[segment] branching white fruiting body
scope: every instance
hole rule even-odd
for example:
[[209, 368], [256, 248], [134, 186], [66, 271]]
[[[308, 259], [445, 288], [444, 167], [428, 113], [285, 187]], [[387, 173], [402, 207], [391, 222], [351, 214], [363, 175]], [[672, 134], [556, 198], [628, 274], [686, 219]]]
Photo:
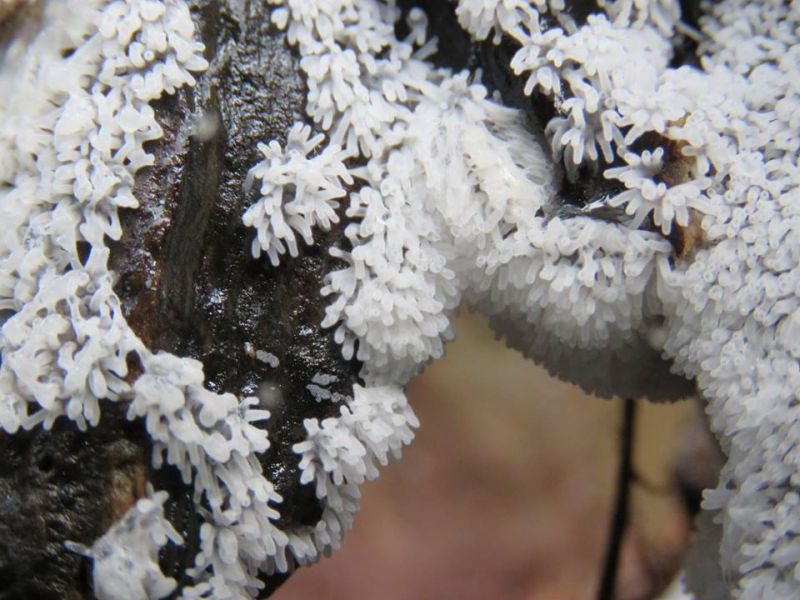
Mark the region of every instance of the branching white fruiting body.
[[164, 516], [164, 504], [168, 497], [166, 492], [153, 493], [150, 489], [149, 497], [141, 499], [116, 523], [89, 548], [70, 542], [65, 543], [66, 547], [93, 560], [93, 583], [95, 596], [100, 600], [137, 600], [160, 599], [169, 596], [177, 586], [176, 580], [163, 576], [158, 561], [159, 550], [169, 542], [183, 544], [183, 539]]
[[[337, 546], [357, 507], [358, 485], [410, 440], [416, 423], [400, 387], [444, 348], [452, 311], [465, 300], [487, 312], [509, 342], [552, 370], [600, 393], [674, 395], [677, 380], [666, 372], [666, 358], [678, 375], [696, 379], [729, 462], [704, 507], [717, 513], [718, 530], [706, 523], [701, 543], [719, 555], [720, 570], [704, 574], [699, 560], [688, 575], [707, 594], [724, 580], [738, 598], [790, 597], [800, 584], [798, 470], [800, 359], [799, 97], [798, 8], [795, 3], [724, 1], [704, 17], [700, 68], [670, 68], [679, 5], [671, 0], [616, 0], [578, 24], [557, 0], [459, 0], [455, 14], [476, 40], [511, 38], [520, 46], [509, 67], [526, 82], [525, 93], [550, 96], [559, 112], [543, 129], [551, 147], [541, 147], [518, 112], [501, 106], [470, 75], [432, 67], [424, 13], [410, 10], [406, 39], [394, 35], [401, 12], [394, 3], [374, 0], [274, 0], [273, 21], [299, 50], [309, 89], [307, 113], [328, 139], [298, 123], [284, 148], [269, 142], [247, 180], [260, 194], [243, 219], [257, 230], [253, 253], [265, 252], [273, 264], [313, 239], [314, 227], [330, 228], [349, 188], [346, 234], [352, 249], [334, 251], [346, 265], [330, 274], [322, 292], [330, 298], [324, 323], [334, 329], [346, 356], [363, 360], [366, 386], [355, 386], [352, 399], [327, 395], [322, 383], [315, 398], [340, 403], [338, 417], [305, 423], [307, 439], [295, 446], [303, 480], [315, 486], [324, 514], [317, 526], [282, 532], [275, 526], [280, 500], [256, 458], [269, 444], [253, 400], [205, 391], [199, 362], [147, 350], [126, 324], [113, 289], [105, 238], [120, 238], [119, 207], [134, 208], [133, 175], [153, 160], [142, 145], [162, 135], [149, 102], [188, 84], [207, 66], [183, 0], [43, 1], [41, 19], [31, 19], [0, 56], [0, 156], [0, 354], [0, 427], [10, 433], [67, 417], [82, 429], [98, 423], [101, 399], [129, 402], [130, 418], [142, 417], [157, 446], [156, 458], [177, 466], [207, 509], [192, 586], [182, 597], [255, 598], [260, 570], [286, 570]], [[583, 170], [621, 183], [625, 190], [571, 214], [558, 196], [556, 174], [562, 165], [572, 180]], [[678, 261], [664, 235], [689, 226], [699, 227], [704, 242]], [[153, 569], [141, 569], [131, 585], [154, 597], [167, 590]], [[145, 372], [129, 385], [125, 356], [138, 353]], [[610, 222], [593, 217], [594, 208], [624, 209], [626, 216]], [[89, 259], [79, 257], [77, 242], [89, 243]], [[667, 157], [667, 144], [681, 155]]]

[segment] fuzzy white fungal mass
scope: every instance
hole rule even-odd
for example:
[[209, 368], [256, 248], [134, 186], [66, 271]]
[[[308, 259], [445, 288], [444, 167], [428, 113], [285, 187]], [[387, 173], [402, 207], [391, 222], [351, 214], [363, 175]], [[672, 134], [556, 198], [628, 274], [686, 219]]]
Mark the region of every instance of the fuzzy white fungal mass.
[[165, 577], [161, 572], [158, 562], [158, 551], [169, 541], [178, 544], [183, 543], [182, 537], [164, 517], [163, 506], [169, 495], [165, 492], [153, 493], [151, 489], [149, 497], [141, 499], [116, 523], [88, 549], [72, 542], [64, 543], [69, 549], [94, 560], [93, 576], [95, 596], [100, 600], [143, 600], [166, 597], [176, 589], [177, 583], [174, 579]]
[[[706, 494], [698, 547], [703, 558], [689, 565], [691, 585], [706, 598], [725, 588], [737, 598], [794, 597], [800, 583], [800, 497], [797, 480], [800, 463], [800, 266], [800, 97], [800, 6], [795, 2], [724, 0], [702, 17], [698, 67], [670, 67], [674, 44], [685, 28], [674, 0], [600, 2], [599, 12], [578, 23], [558, 0], [460, 0], [454, 8], [462, 26], [476, 41], [508, 39], [519, 47], [508, 66], [523, 82], [524, 93], [551, 100], [556, 113], [548, 123], [529, 123], [520, 111], [502, 106], [472, 74], [432, 66], [437, 42], [427, 39], [425, 13], [409, 11], [405, 39], [396, 38], [401, 11], [391, 0], [274, 0], [273, 22], [297, 49], [308, 86], [307, 115], [325, 135], [296, 123], [284, 147], [268, 139], [246, 183], [259, 197], [242, 219], [256, 230], [253, 255], [266, 254], [273, 266], [340, 220], [336, 210], [346, 201], [348, 250], [332, 249], [345, 266], [329, 274], [322, 292], [329, 300], [323, 325], [333, 327], [346, 357], [362, 360], [365, 386], [354, 386], [352, 398], [331, 393], [324, 373], [307, 390], [319, 402], [338, 402], [338, 417], [305, 420], [306, 440], [294, 446], [304, 483], [313, 484], [324, 511], [318, 525], [283, 532], [275, 526], [281, 502], [256, 459], [269, 445], [256, 399], [208, 392], [197, 361], [148, 351], [127, 325], [113, 290], [105, 238], [120, 238], [119, 208], [136, 208], [132, 175], [153, 160], [142, 145], [163, 135], [148, 102], [195, 81], [192, 74], [207, 67], [183, 0], [42, 1], [42, 18], [29, 24], [0, 55], [0, 294], [0, 426], [9, 433], [67, 417], [83, 429], [98, 422], [101, 399], [129, 402], [129, 418], [142, 417], [156, 445], [155, 461], [176, 465], [205, 509], [193, 585], [182, 597], [245, 598], [258, 595], [258, 571], [285, 571], [337, 547], [357, 508], [358, 486], [412, 439], [417, 422], [401, 389], [452, 338], [451, 313], [464, 302], [485, 311], [508, 342], [553, 372], [602, 395], [676, 396], [684, 378], [695, 379], [728, 460], [717, 489]], [[618, 183], [620, 191], [570, 209], [559, 188], [562, 175], [571, 182], [588, 175]], [[149, 598], [169, 594], [147, 542], [147, 565], [130, 576]], [[178, 542], [160, 516], [161, 496], [136, 513]], [[138, 353], [145, 372], [131, 385], [125, 381], [127, 353]], [[667, 236], [699, 230], [699, 242], [676, 253]], [[114, 567], [92, 550], [96, 570]], [[106, 597], [126, 597], [111, 579]], [[89, 243], [89, 257], [81, 261], [77, 242]]]
[[[368, 384], [404, 383], [430, 359], [438, 357], [451, 333], [449, 314], [465, 300], [487, 312], [507, 341], [558, 374], [599, 393], [670, 395], [675, 382], [654, 367], [662, 358], [672, 362], [672, 372], [696, 380], [729, 461], [716, 490], [706, 495], [705, 508], [716, 512], [717, 532], [703, 530], [706, 554], [719, 552], [719, 572], [689, 571], [697, 589], [725, 585], [739, 598], [792, 597], [800, 585], [798, 465], [800, 370], [800, 267], [799, 198], [800, 88], [797, 3], [725, 1], [715, 5], [701, 22], [700, 68], [670, 67], [680, 12], [677, 2], [617, 0], [579, 25], [559, 2], [459, 0], [456, 11], [462, 25], [476, 40], [508, 38], [519, 45], [509, 67], [526, 81], [523, 92], [552, 98], [557, 113], [543, 129], [551, 148], [544, 149], [529, 133], [521, 114], [497, 104], [480, 84], [424, 61], [433, 50], [425, 35], [424, 14], [411, 10], [406, 40], [393, 35], [402, 12], [392, 3], [287, 0], [273, 17], [299, 49], [309, 84], [308, 114], [329, 136], [328, 156], [344, 154], [359, 163], [348, 172], [361, 186], [349, 196], [347, 235], [353, 250], [337, 252], [347, 266], [330, 274], [324, 292], [332, 297], [324, 324], [335, 327], [346, 354], [364, 361], [363, 375]], [[626, 191], [593, 201], [582, 214], [564, 214], [554, 176], [562, 164], [570, 181], [583, 169], [622, 183]], [[330, 422], [310, 429], [319, 457], [347, 463], [355, 450], [351, 447], [339, 458], [331, 451], [340, 425]], [[676, 257], [665, 235], [692, 227], [699, 229], [703, 242]], [[629, 217], [610, 222], [591, 217], [592, 210], [621, 207]], [[328, 208], [334, 197], [321, 191], [316, 201]], [[343, 179], [338, 161], [328, 176]]]

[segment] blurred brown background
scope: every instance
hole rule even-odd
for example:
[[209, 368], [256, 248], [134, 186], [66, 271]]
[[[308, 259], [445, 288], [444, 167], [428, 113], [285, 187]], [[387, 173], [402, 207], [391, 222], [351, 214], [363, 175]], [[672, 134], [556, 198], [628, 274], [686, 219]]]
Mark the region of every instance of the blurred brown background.
[[[448, 346], [446, 357], [429, 366], [408, 388], [409, 398], [422, 424], [415, 441], [405, 450], [403, 458], [382, 471], [381, 478], [362, 487], [362, 508], [341, 549], [314, 567], [300, 570], [273, 596], [278, 600], [324, 598], [330, 600], [470, 600], [593, 599], [604, 554], [616, 476], [621, 403], [586, 396], [577, 387], [551, 378], [546, 372], [494, 339], [483, 319], [465, 314], [456, 321], [457, 340]], [[617, 596], [625, 600], [654, 598], [679, 567], [688, 537], [688, 521], [672, 481], [673, 461], [683, 427], [697, 415], [691, 401], [658, 405], [642, 401], [638, 407], [634, 465], [643, 482], [633, 485], [631, 525], [624, 544]]]

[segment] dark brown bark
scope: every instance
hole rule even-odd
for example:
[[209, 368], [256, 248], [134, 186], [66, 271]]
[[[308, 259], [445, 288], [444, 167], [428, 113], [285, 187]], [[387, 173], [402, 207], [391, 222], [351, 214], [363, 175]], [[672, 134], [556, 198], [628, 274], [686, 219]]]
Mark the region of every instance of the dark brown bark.
[[[256, 144], [276, 139], [282, 142], [293, 123], [304, 118], [306, 87], [299, 73], [299, 59], [288, 46], [284, 35], [269, 24], [269, 9], [262, 3], [195, 2], [194, 15], [211, 64], [196, 85], [158, 103], [157, 114], [166, 134], [155, 146], [156, 165], [137, 178], [136, 193], [142, 208], [126, 214], [123, 240], [115, 247], [114, 268], [121, 275], [117, 289], [123, 301], [129, 322], [149, 347], [202, 360], [210, 390], [253, 396], [265, 381], [278, 388], [284, 401], [269, 407], [273, 414], [268, 424], [272, 448], [261, 458], [265, 472], [283, 498], [279, 526], [284, 529], [315, 524], [322, 513], [312, 487], [299, 484], [298, 457], [290, 447], [306, 438], [302, 420], [339, 414], [337, 404], [316, 402], [306, 388], [317, 372], [338, 376], [331, 389], [348, 395], [357, 379], [359, 364], [345, 361], [330, 331], [321, 329], [325, 303], [320, 293], [325, 274], [338, 267], [327, 250], [342, 241], [342, 229], [319, 235], [315, 247], [302, 246], [299, 258], [284, 257], [279, 267], [274, 267], [265, 259], [253, 259], [250, 248], [254, 232], [243, 225], [241, 216], [256, 196], [244, 194], [243, 183], [248, 170], [262, 158]], [[168, 569], [177, 577], [193, 562], [194, 553], [172, 549]], [[201, 120], [218, 124], [211, 137], [193, 134]], [[254, 348], [276, 355], [280, 364], [275, 368], [255, 357]], [[190, 502], [186, 494], [173, 493], [181, 502]], [[270, 588], [283, 579], [279, 577], [267, 582]]]
[[84, 598], [91, 578], [86, 562], [64, 549], [63, 541], [70, 540], [88, 545], [124, 513], [143, 492], [147, 462], [141, 423], [128, 422], [124, 417], [124, 407], [108, 404], [105, 408], [98, 426], [82, 433], [67, 419], [59, 420], [50, 432], [39, 428], [12, 436], [0, 435], [0, 599], [5, 600], [64, 600]]

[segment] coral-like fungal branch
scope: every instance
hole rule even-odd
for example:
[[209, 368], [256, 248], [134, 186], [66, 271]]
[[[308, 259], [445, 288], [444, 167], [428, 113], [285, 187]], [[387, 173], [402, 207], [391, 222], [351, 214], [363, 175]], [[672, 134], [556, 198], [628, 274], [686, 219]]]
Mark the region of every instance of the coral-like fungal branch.
[[[688, 571], [698, 590], [726, 585], [737, 598], [792, 597], [800, 583], [798, 468], [800, 366], [800, 249], [798, 199], [800, 10], [795, 2], [723, 0], [700, 18], [696, 66], [673, 66], [685, 53], [679, 4], [671, 0], [619, 0], [571, 5], [561, 0], [458, 0], [453, 15], [481, 50], [512, 49], [501, 65], [518, 94], [514, 105], [548, 107], [543, 122], [502, 104], [502, 91], [484, 87], [480, 73], [439, 67], [423, 10], [404, 11], [394, 0], [273, 0], [272, 22], [296, 49], [308, 90], [305, 119], [289, 130], [286, 145], [267, 139], [246, 183], [257, 195], [242, 221], [254, 229], [252, 255], [266, 254], [273, 267], [338, 222], [345, 207], [345, 245], [330, 250], [343, 263], [325, 277], [325, 320], [346, 358], [362, 362], [361, 381], [348, 396], [315, 381], [304, 392], [332, 412], [303, 424], [304, 438], [288, 451], [302, 482], [313, 486], [323, 514], [316, 525], [281, 524], [281, 499], [258, 462], [269, 446], [265, 410], [243, 390], [210, 392], [199, 362], [148, 349], [126, 322], [109, 265], [110, 242], [122, 236], [121, 209], [136, 210], [136, 173], [155, 162], [149, 144], [165, 135], [151, 103], [188, 85], [208, 66], [184, 0], [40, 0], [37, 14], [0, 52], [0, 327], [0, 427], [9, 434], [67, 419], [83, 431], [98, 424], [103, 402], [127, 402], [130, 419], [142, 419], [155, 447], [154, 463], [175, 465], [194, 492], [195, 509], [203, 518], [192, 583], [180, 592], [187, 598], [256, 598], [262, 572], [287, 571], [337, 546], [357, 507], [358, 486], [409, 441], [417, 424], [401, 389], [452, 338], [451, 313], [464, 302], [483, 310], [507, 342], [558, 374], [602, 395], [677, 397], [690, 378], [707, 401], [711, 424], [729, 460], [716, 489], [706, 493], [704, 508], [716, 514], [716, 526], [705, 520], [699, 541], [721, 566], [715, 573]], [[157, 495], [137, 513], [170, 538]], [[135, 581], [154, 597], [171, 586], [144, 567]], [[96, 570], [109, 567], [92, 551]]]

